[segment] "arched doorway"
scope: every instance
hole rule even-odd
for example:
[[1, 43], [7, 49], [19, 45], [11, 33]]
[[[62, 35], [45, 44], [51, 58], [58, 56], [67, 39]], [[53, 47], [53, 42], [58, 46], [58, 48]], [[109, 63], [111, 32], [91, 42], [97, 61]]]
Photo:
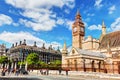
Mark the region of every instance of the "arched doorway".
[[101, 70], [101, 61], [99, 61], [98, 65], [99, 73]]
[[84, 58], [83, 60], [83, 69], [85, 73], [86, 71], [85, 60]]
[[92, 72], [96, 72], [94, 64], [94, 59], [92, 62]]

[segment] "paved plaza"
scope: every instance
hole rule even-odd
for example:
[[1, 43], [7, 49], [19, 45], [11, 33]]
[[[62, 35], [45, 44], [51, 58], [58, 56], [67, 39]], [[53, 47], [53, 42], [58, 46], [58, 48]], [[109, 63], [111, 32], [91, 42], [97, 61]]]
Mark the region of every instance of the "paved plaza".
[[68, 75], [65, 74], [65, 71], [62, 72], [60, 76], [58, 71], [49, 71], [49, 75], [41, 75], [39, 71], [32, 71], [28, 73], [30, 74], [28, 75], [19, 75], [17, 76], [13, 73], [12, 72], [9, 76], [6, 72], [6, 75], [4, 76], [0, 76], [0, 80], [120, 80], [120, 75], [116, 74], [112, 75], [114, 74], [97, 73], [96, 71], [96, 73], [84, 72], [74, 72], [70, 71]]

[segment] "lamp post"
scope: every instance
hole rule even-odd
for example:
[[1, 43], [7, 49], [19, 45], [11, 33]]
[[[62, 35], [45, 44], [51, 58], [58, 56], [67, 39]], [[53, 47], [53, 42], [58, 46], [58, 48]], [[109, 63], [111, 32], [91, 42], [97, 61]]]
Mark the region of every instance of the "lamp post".
[[28, 64], [26, 60], [25, 69], [27, 72], [27, 68]]
[[22, 67], [22, 49], [20, 49], [20, 70]]
[[47, 69], [47, 75], [49, 75], [49, 68], [50, 62], [48, 62]]

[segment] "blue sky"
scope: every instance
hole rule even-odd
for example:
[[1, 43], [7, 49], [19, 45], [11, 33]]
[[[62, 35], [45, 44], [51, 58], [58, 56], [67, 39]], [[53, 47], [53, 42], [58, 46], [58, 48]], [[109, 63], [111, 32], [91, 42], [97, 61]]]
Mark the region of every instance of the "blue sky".
[[19, 43], [20, 39], [22, 42], [25, 38], [26, 39], [28, 44], [33, 46], [33, 42], [36, 41], [38, 46], [40, 47], [44, 43], [45, 43], [47, 48], [51, 43], [55, 48], [59, 46], [61, 48], [65, 40], [67, 43], [67, 45], [71, 45], [72, 40], [71, 27], [73, 22], [74, 22], [77, 9], [79, 9], [82, 17], [82, 21], [84, 22], [85, 26], [85, 37], [89, 36], [90, 35], [97, 39], [100, 37], [101, 31], [101, 26], [103, 19], [107, 28], [107, 33], [112, 32], [118, 30], [120, 30], [120, 8], [119, 3], [120, 5], [120, 0], [1, 0], [0, 3], [0, 44], [5, 43], [8, 48], [11, 47], [11, 44], [17, 42]]

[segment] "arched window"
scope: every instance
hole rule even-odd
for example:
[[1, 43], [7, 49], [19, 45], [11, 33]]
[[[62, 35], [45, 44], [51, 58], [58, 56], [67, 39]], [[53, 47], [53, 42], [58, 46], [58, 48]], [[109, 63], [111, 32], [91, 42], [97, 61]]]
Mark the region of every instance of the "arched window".
[[76, 51], [72, 50], [72, 54], [76, 53], [74, 52]]

